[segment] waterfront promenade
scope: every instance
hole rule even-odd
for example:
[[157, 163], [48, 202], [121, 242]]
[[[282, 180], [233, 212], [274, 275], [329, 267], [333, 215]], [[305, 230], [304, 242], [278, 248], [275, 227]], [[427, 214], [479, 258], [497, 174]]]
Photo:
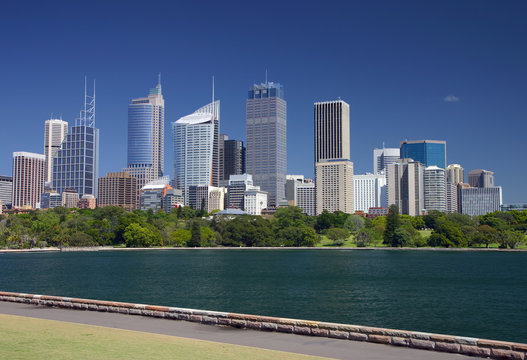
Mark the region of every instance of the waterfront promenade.
[[444, 353], [356, 341], [306, 336], [282, 333], [247, 330], [229, 327], [221, 327], [183, 321], [172, 321], [164, 319], [140, 316], [132, 316], [123, 314], [92, 311], [78, 311], [26, 304], [0, 301], [0, 313], [5, 314], [93, 325], [174, 336], [268, 349], [340, 359], [381, 359], [385, 360], [396, 359], [478, 359], [457, 354]]

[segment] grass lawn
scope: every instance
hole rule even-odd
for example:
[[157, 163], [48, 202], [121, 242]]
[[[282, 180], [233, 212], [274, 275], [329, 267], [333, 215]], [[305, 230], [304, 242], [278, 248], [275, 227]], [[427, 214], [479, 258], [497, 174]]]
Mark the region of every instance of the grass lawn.
[[0, 314], [0, 359], [57, 359], [166, 359], [278, 359], [318, 359], [310, 356], [256, 348], [156, 334], [56, 321]]

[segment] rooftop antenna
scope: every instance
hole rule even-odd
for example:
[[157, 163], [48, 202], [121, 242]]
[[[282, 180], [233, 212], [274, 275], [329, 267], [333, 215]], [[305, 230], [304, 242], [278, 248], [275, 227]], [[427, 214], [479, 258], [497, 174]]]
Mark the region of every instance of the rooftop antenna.
[[268, 84], [268, 71], [266, 68], [265, 73], [265, 83], [267, 87]]
[[158, 84], [160, 87], [161, 83], [161, 72], [159, 72], [158, 75]]
[[385, 143], [383, 140], [382, 144], [383, 150], [385, 147]]

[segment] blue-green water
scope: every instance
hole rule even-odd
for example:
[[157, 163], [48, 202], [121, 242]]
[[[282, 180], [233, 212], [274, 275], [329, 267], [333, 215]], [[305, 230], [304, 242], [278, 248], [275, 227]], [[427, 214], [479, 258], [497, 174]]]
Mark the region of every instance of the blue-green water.
[[94, 252], [0, 254], [0, 290], [151, 304], [336, 322], [522, 342], [527, 342], [527, 253], [415, 251], [278, 250], [199, 250], [161, 251], [116, 251]]

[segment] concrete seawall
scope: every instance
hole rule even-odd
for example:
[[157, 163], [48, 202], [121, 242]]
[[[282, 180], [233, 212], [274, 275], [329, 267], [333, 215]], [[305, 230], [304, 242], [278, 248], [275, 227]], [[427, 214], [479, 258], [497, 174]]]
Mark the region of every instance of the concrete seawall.
[[358, 341], [362, 341], [427, 350], [499, 359], [516, 359], [527, 360], [527, 344], [515, 343], [465, 337], [379, 328], [332, 323], [281, 318], [180, 308], [127, 303], [30, 294], [5, 292], [0, 292], [0, 301], [23, 303], [78, 310], [120, 313], [194, 322], [219, 326], [227, 326], [264, 331], [291, 333], [301, 335], [324, 337]]

